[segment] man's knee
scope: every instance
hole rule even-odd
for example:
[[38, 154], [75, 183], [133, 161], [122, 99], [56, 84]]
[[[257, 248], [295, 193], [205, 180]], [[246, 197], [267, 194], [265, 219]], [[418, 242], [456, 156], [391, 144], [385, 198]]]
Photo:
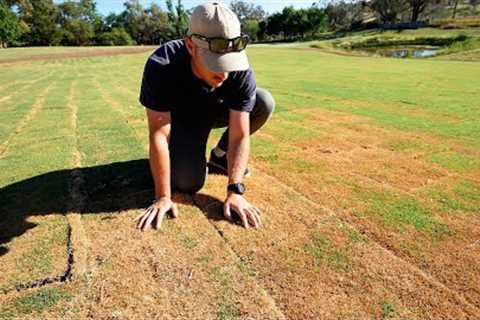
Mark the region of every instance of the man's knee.
[[174, 177], [173, 182], [173, 189], [178, 192], [183, 193], [189, 194], [193, 194], [199, 191], [203, 186], [205, 182], [205, 170], [202, 175], [198, 173], [188, 172], [190, 170], [187, 170], [176, 173]]
[[268, 117], [274, 112], [275, 108], [275, 101], [271, 93], [265, 89], [261, 88], [257, 88], [256, 97], [256, 104], [260, 109], [259, 111], [263, 114]]

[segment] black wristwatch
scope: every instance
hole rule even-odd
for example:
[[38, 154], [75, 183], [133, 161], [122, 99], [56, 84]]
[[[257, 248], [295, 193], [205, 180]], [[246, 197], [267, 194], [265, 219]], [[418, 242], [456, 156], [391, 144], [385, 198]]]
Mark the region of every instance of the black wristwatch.
[[236, 194], [242, 195], [245, 193], [246, 189], [244, 184], [242, 183], [234, 183], [229, 185], [228, 184], [227, 190]]

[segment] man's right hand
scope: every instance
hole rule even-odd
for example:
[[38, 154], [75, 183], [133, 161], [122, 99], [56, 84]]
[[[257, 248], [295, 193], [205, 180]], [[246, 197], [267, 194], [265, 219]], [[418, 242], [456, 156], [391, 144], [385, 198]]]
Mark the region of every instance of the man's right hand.
[[178, 210], [176, 206], [169, 197], [162, 197], [156, 201], [142, 213], [133, 220], [138, 222], [136, 227], [142, 231], [147, 230], [151, 227], [152, 224], [155, 220], [155, 228], [157, 229], [161, 228], [162, 221], [166, 213], [170, 211], [174, 218], [178, 217]]

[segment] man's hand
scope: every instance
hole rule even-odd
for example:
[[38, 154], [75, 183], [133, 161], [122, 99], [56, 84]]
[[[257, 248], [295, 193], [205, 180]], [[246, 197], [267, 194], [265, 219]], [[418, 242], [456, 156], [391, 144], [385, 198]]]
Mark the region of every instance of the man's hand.
[[176, 206], [169, 197], [162, 197], [156, 201], [142, 213], [133, 220], [138, 222], [136, 227], [142, 231], [147, 230], [151, 227], [152, 223], [156, 217], [155, 229], [161, 228], [162, 221], [166, 213], [170, 211], [174, 218], [178, 217], [178, 210]]
[[233, 209], [240, 217], [242, 221], [245, 228], [248, 229], [250, 224], [256, 228], [260, 228], [262, 226], [261, 217], [260, 219], [261, 212], [259, 209], [253, 206], [242, 196], [234, 193], [230, 193], [227, 198], [224, 204], [224, 216], [229, 220], [233, 222], [232, 213]]

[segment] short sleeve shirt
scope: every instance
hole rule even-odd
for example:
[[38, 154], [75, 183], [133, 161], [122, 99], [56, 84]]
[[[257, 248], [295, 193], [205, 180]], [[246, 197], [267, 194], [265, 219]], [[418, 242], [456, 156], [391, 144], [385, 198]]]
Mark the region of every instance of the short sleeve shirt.
[[240, 111], [251, 112], [255, 104], [256, 90], [256, 83], [254, 74], [251, 68], [241, 71], [230, 72], [228, 77], [220, 87], [213, 89], [194, 75], [191, 69], [191, 58], [187, 50], [184, 40], [173, 40], [161, 46], [148, 58], [144, 70], [139, 101], [142, 105], [153, 110], [165, 112], [171, 112], [182, 117], [204, 117], [231, 109]]

